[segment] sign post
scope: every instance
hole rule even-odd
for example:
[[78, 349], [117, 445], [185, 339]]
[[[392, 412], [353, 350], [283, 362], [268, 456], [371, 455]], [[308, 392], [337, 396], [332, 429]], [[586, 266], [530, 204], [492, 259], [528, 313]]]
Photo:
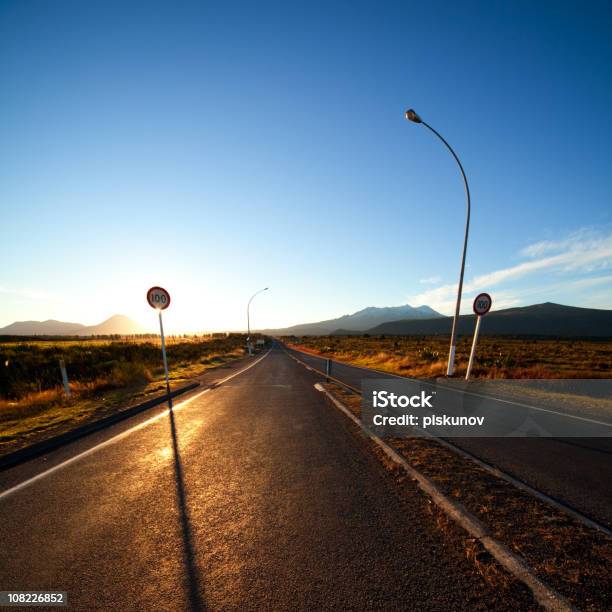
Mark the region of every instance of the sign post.
[[169, 408], [172, 409], [172, 401], [170, 393], [169, 376], [166, 352], [164, 330], [163, 331], [162, 310], [166, 309], [170, 303], [170, 295], [166, 290], [158, 286], [154, 286], [147, 291], [147, 300], [150, 306], [158, 311], [162, 349], [162, 353], [165, 376], [166, 388]]
[[470, 356], [466, 373], [465, 380], [469, 380], [470, 375], [475, 355], [477, 342], [479, 334], [482, 316], [486, 315], [489, 311], [492, 305], [492, 299], [490, 295], [486, 293], [480, 293], [475, 299], [473, 303], [473, 310], [476, 315], [476, 324]]

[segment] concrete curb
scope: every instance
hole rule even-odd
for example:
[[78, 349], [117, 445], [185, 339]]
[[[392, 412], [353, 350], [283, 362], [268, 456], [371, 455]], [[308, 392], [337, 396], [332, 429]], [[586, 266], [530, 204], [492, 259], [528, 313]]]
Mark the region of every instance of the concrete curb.
[[[86, 424], [64, 433], [17, 450], [0, 457], [0, 471], [2, 471], [49, 452], [61, 446], [131, 417], [137, 414], [163, 403], [167, 400], [168, 395], [164, 394], [93, 422]], [[170, 393], [173, 398], [200, 386], [200, 382], [193, 382]]]
[[359, 427], [374, 443], [378, 445], [391, 460], [402, 467], [417, 483], [420, 489], [424, 491], [442, 511], [473, 537], [479, 541], [483, 546], [509, 573], [522, 582], [531, 590], [536, 601], [545, 609], [554, 612], [565, 612], [578, 610], [570, 602], [539, 579], [525, 563], [522, 559], [509, 550], [504, 544], [492, 536], [480, 520], [469, 512], [460, 504], [452, 500], [442, 493], [433, 482], [413, 467], [400, 455], [380, 438], [372, 434], [350, 411], [347, 407], [338, 400], [320, 383], [316, 383], [315, 388], [324, 394], [333, 404]]

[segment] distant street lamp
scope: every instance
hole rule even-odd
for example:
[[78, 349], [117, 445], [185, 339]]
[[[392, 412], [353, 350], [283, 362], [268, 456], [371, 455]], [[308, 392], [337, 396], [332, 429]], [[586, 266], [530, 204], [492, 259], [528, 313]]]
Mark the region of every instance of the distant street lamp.
[[250, 305], [253, 299], [258, 295], [263, 292], [268, 290], [270, 288], [266, 287], [258, 291], [252, 295], [248, 302], [247, 307], [247, 324], [248, 330], [247, 339], [247, 343], [249, 354], [251, 354], [250, 335]]
[[444, 144], [453, 156], [458, 165], [462, 175], [464, 183], [467, 200], [467, 215], [465, 229], [465, 234], [462, 255], [456, 306], [453, 321], [450, 346], [447, 369], [447, 376], [452, 376], [454, 372], [457, 328], [460, 310], [466, 255], [468, 239], [471, 207], [470, 193], [467, 179], [462, 165], [458, 157], [447, 141], [433, 128], [421, 119], [421, 117], [412, 109], [408, 109], [405, 114], [406, 119], [418, 124], [422, 124], [435, 134]]

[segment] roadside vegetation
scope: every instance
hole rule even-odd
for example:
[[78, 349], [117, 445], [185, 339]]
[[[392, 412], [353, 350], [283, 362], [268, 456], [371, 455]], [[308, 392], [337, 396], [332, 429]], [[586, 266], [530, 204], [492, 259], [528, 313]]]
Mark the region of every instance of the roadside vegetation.
[[[486, 379], [612, 378], [612, 340], [586, 340], [490, 336], [484, 336], [479, 339], [472, 377]], [[433, 378], [445, 375], [449, 339], [445, 336], [410, 336], [400, 337], [363, 335], [359, 336], [309, 336], [283, 338], [288, 345], [311, 353], [361, 366], [417, 378]], [[465, 376], [471, 346], [472, 337], [460, 337], [457, 344], [456, 359], [456, 376]]]
[[[111, 337], [91, 339], [30, 339], [0, 338], [0, 454], [5, 453], [118, 411], [130, 404], [141, 402], [165, 390], [164, 375], [159, 337], [147, 335], [138, 337]], [[167, 338], [167, 353], [172, 387], [177, 388], [208, 370], [243, 356], [246, 338], [240, 334], [210, 336], [176, 336]], [[65, 362], [72, 394], [69, 399], [63, 390], [59, 359]]]

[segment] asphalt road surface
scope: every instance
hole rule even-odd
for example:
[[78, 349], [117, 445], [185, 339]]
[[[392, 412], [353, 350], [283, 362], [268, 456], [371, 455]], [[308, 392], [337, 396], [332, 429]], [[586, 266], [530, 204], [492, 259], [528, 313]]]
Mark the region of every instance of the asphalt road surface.
[[461, 533], [454, 527], [441, 531], [427, 510], [428, 502], [409, 480], [398, 486], [348, 420], [312, 387], [320, 378], [290, 359], [283, 350], [274, 349], [251, 367], [217, 387], [176, 403], [172, 415], [156, 410], [0, 474], [0, 590], [67, 590], [71, 610], [233, 610], [394, 609], [427, 610], [524, 609], [533, 603], [521, 586], [507, 591], [485, 582], [465, 555]]
[[[449, 441], [487, 462], [608, 527], [612, 526], [612, 438], [453, 438]], [[332, 376], [360, 390], [362, 380], [369, 378], [395, 378], [391, 375], [334, 361], [332, 367]], [[291, 351], [302, 361], [320, 370], [325, 370], [325, 359], [298, 351]], [[499, 403], [492, 399], [486, 402], [486, 408], [495, 411], [509, 413], [514, 409], [510, 402]], [[566, 429], [581, 427], [580, 422], [563, 415], [544, 415], [551, 418], [563, 419], [571, 423]], [[517, 405], [514, 410], [521, 412], [521, 408]]]

